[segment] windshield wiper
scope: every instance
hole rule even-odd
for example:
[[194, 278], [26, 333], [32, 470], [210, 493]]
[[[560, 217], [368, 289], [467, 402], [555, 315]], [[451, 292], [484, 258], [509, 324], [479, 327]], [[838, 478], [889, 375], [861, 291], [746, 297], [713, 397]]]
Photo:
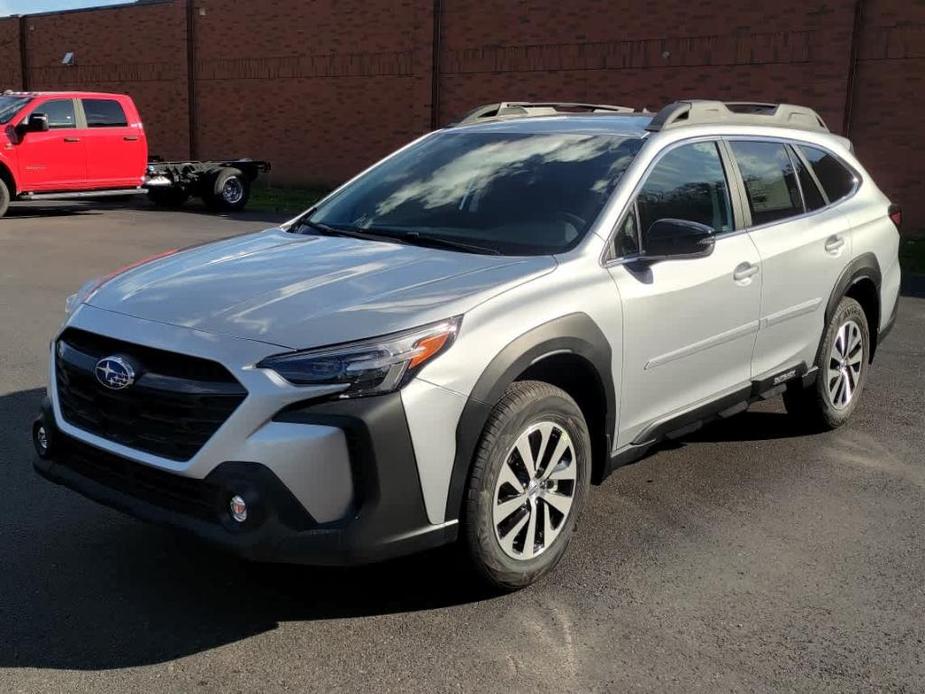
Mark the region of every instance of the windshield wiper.
[[343, 227], [335, 227], [319, 222], [304, 219], [299, 221], [297, 227], [306, 227], [327, 236], [337, 236], [361, 239], [366, 240], [376, 240], [397, 243], [406, 243], [402, 239], [388, 234], [383, 234], [354, 227], [347, 228]]
[[500, 251], [494, 248], [466, 242], [448, 239], [442, 236], [423, 233], [416, 231], [407, 231], [378, 227], [370, 227], [369, 232], [401, 240], [406, 243], [439, 248], [443, 248], [481, 254], [501, 255]]

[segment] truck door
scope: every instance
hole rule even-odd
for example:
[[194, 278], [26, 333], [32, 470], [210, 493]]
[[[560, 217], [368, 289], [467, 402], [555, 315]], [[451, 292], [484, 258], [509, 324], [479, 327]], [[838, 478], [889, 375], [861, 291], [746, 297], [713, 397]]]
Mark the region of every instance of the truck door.
[[81, 98], [85, 128], [81, 131], [87, 147], [87, 187], [99, 189], [108, 188], [127, 188], [140, 186], [146, 169], [146, 145], [140, 123], [132, 123], [122, 103], [117, 98]]
[[87, 170], [87, 153], [77, 125], [75, 99], [57, 98], [38, 102], [24, 113], [20, 122], [24, 121], [34, 114], [42, 113], [48, 117], [49, 131], [21, 133], [16, 147], [19, 170], [18, 186], [21, 192], [44, 191], [66, 191], [84, 188]]

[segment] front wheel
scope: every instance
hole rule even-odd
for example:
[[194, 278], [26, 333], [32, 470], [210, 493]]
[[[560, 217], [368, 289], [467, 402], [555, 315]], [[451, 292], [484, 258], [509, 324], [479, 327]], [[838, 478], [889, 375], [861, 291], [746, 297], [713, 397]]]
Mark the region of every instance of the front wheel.
[[784, 401], [787, 412], [809, 427], [816, 429], [835, 429], [847, 422], [857, 405], [864, 387], [870, 360], [870, 345], [869, 328], [866, 315], [860, 304], [852, 298], [845, 297], [841, 301], [830, 320], [823, 338], [816, 363], [817, 371], [815, 383], [807, 389], [799, 383], [790, 386], [784, 394]]
[[477, 450], [469, 482], [464, 513], [464, 541], [472, 562], [481, 575], [498, 588], [512, 590], [529, 585], [551, 570], [561, 558], [571, 537], [590, 485], [591, 445], [586, 422], [577, 404], [567, 393], [547, 383], [532, 381], [515, 382], [505, 393], [490, 415]]
[[0, 178], [0, 217], [5, 216], [8, 210], [11, 198], [10, 190], [4, 181]]

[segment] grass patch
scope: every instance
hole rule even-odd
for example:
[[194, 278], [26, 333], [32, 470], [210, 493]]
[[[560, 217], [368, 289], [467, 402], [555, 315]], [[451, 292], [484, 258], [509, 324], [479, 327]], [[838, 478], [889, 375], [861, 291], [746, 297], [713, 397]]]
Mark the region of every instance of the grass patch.
[[900, 261], [904, 273], [919, 274], [925, 274], [925, 237], [912, 239], [905, 238], [901, 240], [899, 253]]
[[248, 209], [295, 214], [306, 210], [328, 193], [329, 189], [320, 187], [309, 188], [254, 186], [248, 205]]

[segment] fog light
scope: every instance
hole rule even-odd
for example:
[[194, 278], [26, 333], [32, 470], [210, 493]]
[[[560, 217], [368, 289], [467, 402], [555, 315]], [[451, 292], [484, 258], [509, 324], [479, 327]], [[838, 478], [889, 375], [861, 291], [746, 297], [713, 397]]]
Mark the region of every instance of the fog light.
[[48, 446], [48, 442], [47, 431], [43, 425], [39, 425], [36, 432], [36, 442], [38, 446], [42, 452], [47, 452]]
[[232, 518], [239, 523], [243, 523], [247, 518], [247, 504], [241, 496], [236, 495], [231, 498], [229, 504], [229, 508]]

